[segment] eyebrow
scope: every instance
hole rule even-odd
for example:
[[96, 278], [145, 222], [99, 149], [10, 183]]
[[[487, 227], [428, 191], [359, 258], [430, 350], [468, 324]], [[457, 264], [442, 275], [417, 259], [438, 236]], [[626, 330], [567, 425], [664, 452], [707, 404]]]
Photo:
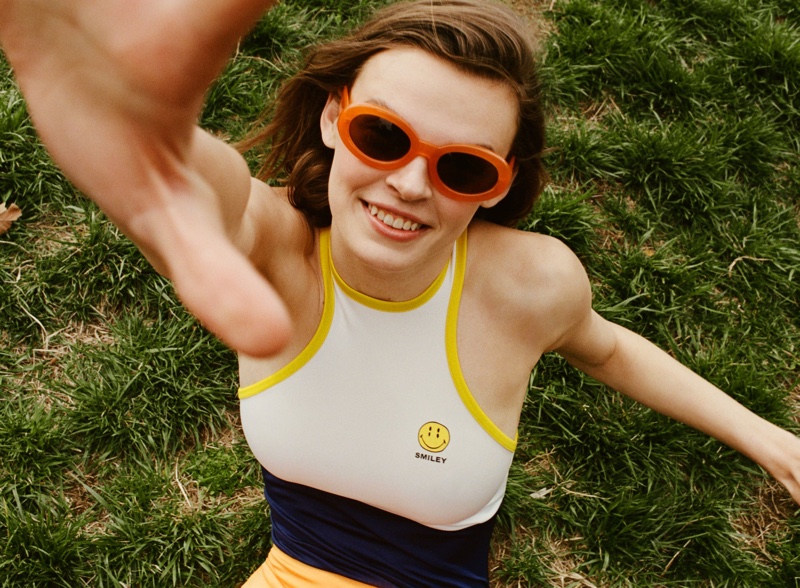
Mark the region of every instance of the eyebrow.
[[[409, 123], [394, 109], [384, 101], [378, 98], [365, 99], [365, 102], [387, 110], [391, 112], [396, 116], [400, 118], [408, 124], [416, 133], [416, 129]], [[468, 144], [486, 149], [500, 156], [500, 154], [493, 146], [483, 143], [466, 143]], [[459, 144], [457, 143], [449, 143], [446, 145], [453, 144]]]

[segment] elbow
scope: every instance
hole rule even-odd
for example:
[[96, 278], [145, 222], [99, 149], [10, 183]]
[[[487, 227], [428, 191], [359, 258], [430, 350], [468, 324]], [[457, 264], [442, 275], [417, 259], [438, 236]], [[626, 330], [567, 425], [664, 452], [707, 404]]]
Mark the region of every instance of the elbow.
[[621, 339], [626, 330], [619, 326], [608, 321], [592, 311], [588, 325], [580, 330], [578, 335], [567, 345], [558, 351], [571, 365], [597, 379], [603, 380], [603, 374], [614, 370], [614, 366], [619, 363], [622, 345]]

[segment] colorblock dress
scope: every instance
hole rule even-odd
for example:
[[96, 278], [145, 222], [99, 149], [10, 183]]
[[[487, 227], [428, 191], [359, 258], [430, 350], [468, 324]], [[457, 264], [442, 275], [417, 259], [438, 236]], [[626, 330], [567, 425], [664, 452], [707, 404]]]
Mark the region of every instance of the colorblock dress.
[[276, 373], [239, 391], [242, 426], [249, 445], [263, 467], [265, 494], [271, 509], [273, 550], [262, 572], [275, 579], [259, 585], [294, 586], [487, 586], [489, 542], [494, 520], [503, 497], [516, 442], [493, 424], [474, 399], [462, 375], [456, 344], [458, 310], [464, 280], [468, 233], [457, 239], [452, 258], [434, 283], [416, 299], [399, 303], [377, 300], [353, 290], [337, 274], [331, 260], [329, 230], [320, 231], [320, 263], [325, 291], [323, 315], [314, 337], [298, 356]]

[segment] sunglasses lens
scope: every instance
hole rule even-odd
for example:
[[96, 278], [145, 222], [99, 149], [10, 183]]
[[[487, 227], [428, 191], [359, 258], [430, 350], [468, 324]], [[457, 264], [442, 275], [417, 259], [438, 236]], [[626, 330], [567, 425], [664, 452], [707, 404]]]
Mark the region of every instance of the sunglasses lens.
[[450, 152], [441, 156], [437, 163], [437, 171], [442, 183], [455, 192], [466, 194], [480, 194], [488, 191], [495, 187], [499, 178], [498, 170], [491, 162], [473, 154], [458, 152]]
[[349, 133], [354, 144], [361, 152], [373, 159], [384, 162], [397, 161], [407, 154], [411, 147], [411, 141], [407, 134], [400, 128], [387, 119], [374, 115], [361, 114], [355, 117], [351, 122], [349, 128]]

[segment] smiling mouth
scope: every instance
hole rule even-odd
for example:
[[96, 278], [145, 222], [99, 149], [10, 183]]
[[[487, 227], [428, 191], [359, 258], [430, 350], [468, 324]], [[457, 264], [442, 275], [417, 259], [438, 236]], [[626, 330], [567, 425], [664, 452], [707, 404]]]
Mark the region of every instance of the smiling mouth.
[[425, 448], [431, 451], [435, 451], [443, 447], [446, 444], [443, 440], [438, 446], [434, 446], [430, 444], [425, 441], [424, 440], [423, 436], [420, 436], [420, 444]]
[[421, 228], [423, 226], [419, 223], [387, 212], [371, 204], [366, 204], [371, 215], [375, 217], [386, 225], [398, 230], [411, 231], [415, 231]]

